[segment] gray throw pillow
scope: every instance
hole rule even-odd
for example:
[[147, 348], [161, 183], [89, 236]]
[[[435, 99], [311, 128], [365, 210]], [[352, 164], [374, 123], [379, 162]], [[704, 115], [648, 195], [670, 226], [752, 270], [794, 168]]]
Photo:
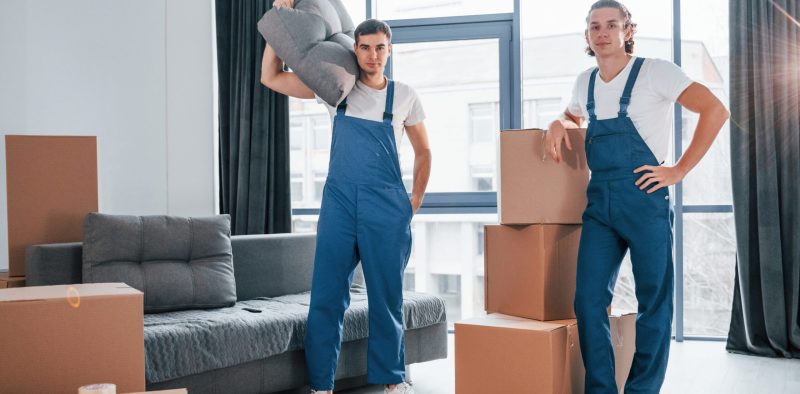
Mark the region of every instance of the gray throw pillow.
[[354, 87], [359, 70], [353, 49], [354, 41], [353, 35], [354, 29], [352, 21], [340, 0], [296, 0], [293, 8], [273, 8], [266, 13], [258, 23], [258, 30], [275, 52], [298, 76], [319, 97], [331, 106], [336, 106]]
[[145, 313], [232, 306], [236, 301], [236, 291], [230, 237], [230, 215], [221, 215], [213, 217], [191, 218], [164, 216], [130, 216], [89, 213], [84, 222], [83, 265], [83, 283], [123, 282], [143, 292]]

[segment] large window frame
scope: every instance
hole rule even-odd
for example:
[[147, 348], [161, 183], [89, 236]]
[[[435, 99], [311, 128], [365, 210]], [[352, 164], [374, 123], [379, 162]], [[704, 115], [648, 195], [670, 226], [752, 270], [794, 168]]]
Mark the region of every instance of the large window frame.
[[[512, 13], [396, 20], [387, 21], [393, 30], [393, 43], [407, 43], [495, 38], [500, 41], [500, 130], [521, 128], [523, 118], [522, 105], [522, 69], [520, 19], [520, 0], [514, 0], [514, 9]], [[675, 213], [674, 230], [675, 302], [675, 341], [689, 340], [724, 341], [725, 337], [716, 337], [684, 335], [684, 214], [701, 213], [733, 213], [733, 205], [684, 205], [683, 200], [683, 183], [677, 183], [674, 188], [673, 208]], [[456, 214], [497, 213], [497, 192], [461, 192], [457, 193], [428, 193], [418, 214]], [[673, 11], [672, 26], [672, 61], [681, 67], [681, 0], [672, 0]], [[674, 161], [678, 162], [683, 152], [683, 136], [682, 107], [676, 103], [674, 114]], [[366, 0], [366, 19], [375, 17], [377, 0]], [[300, 208], [292, 210], [293, 215], [318, 215], [319, 208]], [[391, 58], [386, 73], [391, 77], [392, 67]]]

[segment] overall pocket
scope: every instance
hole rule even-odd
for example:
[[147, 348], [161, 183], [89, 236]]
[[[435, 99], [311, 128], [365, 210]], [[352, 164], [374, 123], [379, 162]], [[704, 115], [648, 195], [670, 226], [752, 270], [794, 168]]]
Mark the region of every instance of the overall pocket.
[[630, 167], [630, 150], [632, 141], [628, 133], [621, 132], [619, 133], [614, 133], [591, 136], [586, 142], [587, 162], [591, 171], [595, 172], [616, 170], [623, 169]]

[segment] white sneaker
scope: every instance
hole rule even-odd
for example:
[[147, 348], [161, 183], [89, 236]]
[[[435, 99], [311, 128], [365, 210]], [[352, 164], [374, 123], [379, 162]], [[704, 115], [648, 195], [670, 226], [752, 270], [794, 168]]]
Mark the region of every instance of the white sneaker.
[[330, 390], [326, 391], [325, 390], [319, 391], [321, 390], [315, 390], [311, 389], [310, 392], [310, 394], [324, 394], [331, 393], [331, 391]]
[[390, 389], [386, 385], [383, 392], [386, 394], [414, 394], [414, 389], [413, 391], [412, 385], [406, 382], [402, 382], [404, 383], [397, 384], [394, 388]]

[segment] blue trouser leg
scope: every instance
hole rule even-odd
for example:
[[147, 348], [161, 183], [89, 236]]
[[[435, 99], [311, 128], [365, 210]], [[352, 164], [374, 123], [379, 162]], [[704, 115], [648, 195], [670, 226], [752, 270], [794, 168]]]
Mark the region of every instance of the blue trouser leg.
[[351, 185], [337, 185], [326, 183], [317, 232], [317, 241], [312, 284], [311, 302], [309, 311], [305, 344], [305, 352], [311, 388], [317, 390], [332, 390], [340, 348], [344, 313], [350, 302], [350, 287], [358, 258], [358, 251], [356, 241], [356, 188]]
[[621, 263], [627, 248], [625, 241], [619, 236], [615, 230], [603, 222], [604, 215], [600, 208], [607, 205], [603, 203], [609, 196], [602, 189], [590, 186], [590, 193], [603, 193], [590, 200], [590, 205], [583, 217], [583, 227], [580, 241], [574, 305], [578, 324], [581, 351], [586, 371], [585, 380], [585, 393], [617, 393], [617, 386], [615, 381], [614, 358], [607, 309], [612, 300], [614, 287]]
[[[636, 294], [639, 305], [636, 326], [636, 352], [625, 389], [625, 393], [658, 393], [663, 382], [668, 361], [673, 311], [673, 296], [674, 280], [672, 248], [672, 216], [667, 199], [667, 192], [663, 189], [650, 195], [643, 192], [631, 193], [622, 193], [618, 196], [620, 205], [636, 207], [640, 209], [620, 211], [618, 221], [623, 225], [619, 228], [629, 240], [632, 266], [636, 287]], [[651, 216], [644, 220], [639, 212], [650, 212]]]
[[403, 300], [402, 296], [403, 274], [409, 256], [411, 239], [409, 223], [410, 211], [407, 195], [401, 189], [364, 186], [360, 186], [358, 205], [358, 244], [368, 292], [369, 313], [368, 366], [368, 382], [375, 384], [396, 384], [404, 381], [405, 375], [403, 324]]

